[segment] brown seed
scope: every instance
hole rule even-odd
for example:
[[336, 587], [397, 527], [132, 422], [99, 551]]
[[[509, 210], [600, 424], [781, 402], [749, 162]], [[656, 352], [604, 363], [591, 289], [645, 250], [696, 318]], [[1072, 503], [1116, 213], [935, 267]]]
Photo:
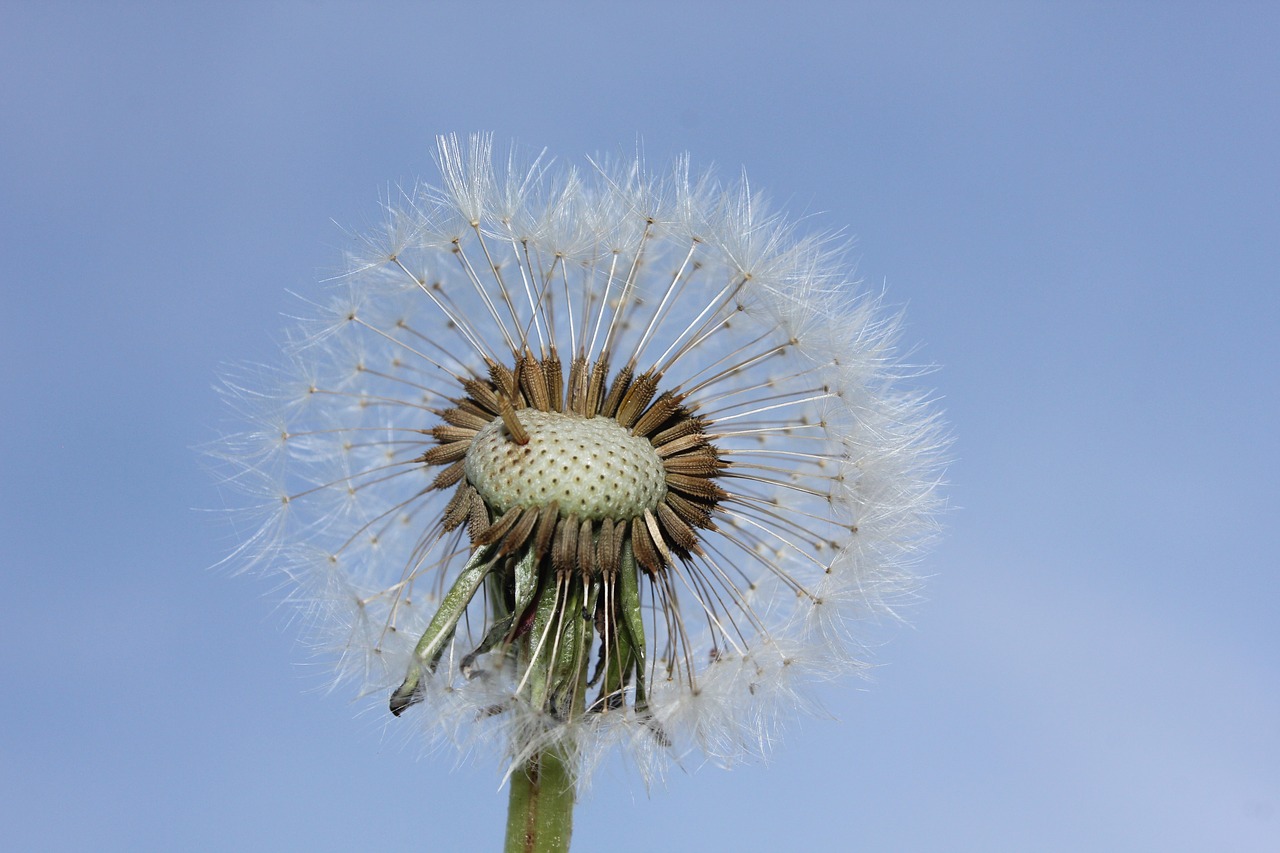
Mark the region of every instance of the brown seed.
[[524, 545], [529, 538], [540, 515], [537, 509], [531, 508], [525, 508], [522, 512], [518, 521], [503, 539], [498, 551], [499, 557], [513, 552]]
[[496, 522], [491, 524], [477, 535], [471, 537], [473, 546], [490, 544], [497, 541], [505, 535], [511, 528], [515, 526], [523, 511], [521, 507], [512, 507]]
[[665, 479], [668, 487], [708, 502], [718, 502], [725, 497], [726, 493], [707, 478], [672, 472], [668, 472]]
[[622, 400], [630, 385], [635, 371], [628, 365], [623, 367], [615, 378], [605, 399], [601, 405], [600, 414], [609, 417], [614, 417]]
[[471, 502], [468, 523], [468, 536], [473, 543], [490, 525], [490, 518], [489, 513], [483, 501], [477, 494], [477, 499]]
[[651, 576], [657, 574], [663, 568], [660, 557], [643, 518], [635, 518], [630, 521], [631, 539], [637, 562], [644, 571]]
[[443, 530], [447, 532], [456, 528], [466, 520], [469, 514], [472, 500], [478, 500], [478, 495], [469, 483], [463, 482], [459, 486], [443, 512], [442, 521]]
[[549, 389], [551, 410], [558, 412], [563, 411], [563, 369], [555, 347], [553, 346], [549, 355], [542, 364], [546, 384]]
[[474, 413], [467, 408], [460, 406], [443, 411], [440, 415], [445, 422], [454, 426], [468, 428], [474, 433], [485, 426], [491, 421], [492, 417], [486, 418]]
[[571, 361], [567, 406], [570, 411], [581, 416], [587, 416], [586, 407], [586, 401], [588, 393], [588, 373], [585, 357], [577, 356]]
[[661, 377], [657, 374], [646, 372], [637, 378], [627, 391], [619, 405], [616, 417], [619, 423], [625, 427], [631, 427], [636, 421], [652, 399]]
[[501, 364], [494, 362], [489, 362], [490, 381], [496, 393], [513, 398], [517, 396], [519, 390], [513, 370]]
[[444, 425], [438, 425], [431, 430], [432, 436], [442, 444], [464, 441], [469, 442], [474, 438], [477, 430], [462, 426]]
[[670, 443], [693, 434], [701, 435], [703, 425], [700, 418], [685, 417], [672, 426], [665, 429], [653, 437], [651, 441], [656, 448], [662, 448]]
[[545, 559], [549, 555], [553, 536], [556, 530], [558, 515], [558, 504], [554, 502], [541, 507], [535, 541], [534, 551], [539, 559]]
[[673, 491], [669, 491], [662, 502], [668, 506], [684, 521], [692, 527], [708, 529], [716, 529], [711, 519], [712, 506], [699, 502], [692, 501]]
[[593, 417], [600, 414], [604, 396], [604, 389], [608, 368], [608, 357], [602, 355], [591, 370], [587, 391], [585, 405], [585, 413], [587, 417]]
[[665, 539], [663, 536], [657, 520], [652, 512], [646, 509], [643, 515], [643, 519], [652, 539], [660, 554], [664, 566], [673, 564], [672, 557]]
[[526, 445], [529, 441], [529, 435], [520, 421], [514, 407], [508, 398], [503, 397], [499, 399], [499, 413], [513, 441], [519, 445]]
[[561, 520], [556, 528], [552, 552], [552, 566], [558, 575], [566, 575], [572, 572], [576, 567], [576, 547], [578, 539], [578, 523], [575, 516], [570, 516]]
[[461, 460], [465, 455], [470, 445], [471, 439], [450, 442], [431, 448], [419, 460], [430, 466], [440, 465]]
[[632, 429], [634, 435], [641, 436], [646, 436], [661, 426], [679, 410], [680, 404], [676, 396], [670, 392], [664, 392], [636, 421]]
[[707, 444], [708, 440], [707, 436], [700, 432], [692, 432], [660, 445], [655, 445], [655, 451], [662, 459], [697, 448]]
[[441, 490], [449, 488], [461, 481], [465, 473], [464, 462], [460, 459], [439, 473], [434, 479], [430, 487], [432, 489]]
[[697, 535], [691, 527], [687, 524], [664, 502], [659, 504], [656, 511], [656, 515], [664, 538], [668, 540], [680, 551], [685, 553], [702, 554]]
[[663, 459], [663, 465], [668, 472], [686, 474], [701, 477], [712, 477], [727, 466], [720, 458], [715, 449], [707, 444], [692, 451]]
[[522, 356], [518, 364], [520, 384], [525, 396], [529, 400], [532, 407], [540, 411], [549, 411], [551, 407], [550, 395], [546, 382], [546, 375], [542, 365], [538, 363], [531, 353], [526, 350], [526, 354]]
[[593, 534], [593, 527], [590, 519], [584, 519], [579, 528], [579, 535], [577, 547], [577, 555], [580, 571], [585, 579], [590, 580], [597, 570], [596, 551]]
[[500, 397], [495, 391], [493, 386], [480, 380], [463, 380], [463, 387], [472, 400], [484, 410], [497, 414], [500, 410]]

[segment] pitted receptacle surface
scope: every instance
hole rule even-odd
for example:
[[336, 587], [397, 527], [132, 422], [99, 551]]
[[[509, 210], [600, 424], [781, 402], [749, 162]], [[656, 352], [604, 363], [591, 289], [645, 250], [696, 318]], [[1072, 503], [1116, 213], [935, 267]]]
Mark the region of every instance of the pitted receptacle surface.
[[574, 515], [583, 519], [628, 519], [654, 509], [666, 494], [665, 468], [649, 440], [636, 437], [610, 417], [587, 418], [523, 408], [516, 413], [530, 440], [522, 446], [513, 440], [499, 417], [480, 430], [473, 440], [464, 460], [466, 478], [492, 510], [500, 514], [515, 506], [538, 507], [557, 502], [561, 515]]

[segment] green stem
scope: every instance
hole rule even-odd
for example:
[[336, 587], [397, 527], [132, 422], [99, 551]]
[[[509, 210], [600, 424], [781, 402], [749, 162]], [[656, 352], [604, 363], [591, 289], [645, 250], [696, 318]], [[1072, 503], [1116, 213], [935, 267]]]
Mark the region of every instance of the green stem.
[[569, 849], [575, 794], [570, 761], [558, 748], [548, 748], [534, 755], [511, 775], [508, 819], [506, 834], [505, 853], [567, 853]]

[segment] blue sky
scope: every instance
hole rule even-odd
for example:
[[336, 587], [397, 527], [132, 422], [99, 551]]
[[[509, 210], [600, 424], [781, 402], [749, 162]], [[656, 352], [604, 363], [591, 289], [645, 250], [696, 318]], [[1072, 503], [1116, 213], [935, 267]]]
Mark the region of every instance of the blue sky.
[[854, 237], [858, 275], [907, 311], [906, 339], [929, 364], [956, 438], [947, 536], [921, 569], [930, 577], [906, 627], [872, 626], [878, 666], [870, 682], [833, 684], [823, 695], [833, 719], [800, 719], [767, 765], [681, 772], [650, 793], [621, 765], [605, 769], [577, 813], [576, 850], [1265, 851], [1280, 849], [1280, 532], [1276, 325], [1280, 315], [1280, 14], [1265, 4], [603, 4], [6, 4], [0, 5], [0, 290], [9, 319], [0, 338], [0, 557], [6, 593], [0, 612], [0, 823], [10, 849], [51, 851], [497, 849], [505, 804], [496, 767], [434, 756], [321, 684], [269, 579], [208, 570], [231, 546], [218, 492], [192, 449], [232, 425], [212, 389], [222, 364], [275, 360], [274, 341], [337, 262], [351, 229], [373, 221], [386, 186], [432, 175], [431, 136], [485, 129], [567, 159], [643, 146], [651, 162], [685, 151], [731, 175], [741, 169], [792, 213]]

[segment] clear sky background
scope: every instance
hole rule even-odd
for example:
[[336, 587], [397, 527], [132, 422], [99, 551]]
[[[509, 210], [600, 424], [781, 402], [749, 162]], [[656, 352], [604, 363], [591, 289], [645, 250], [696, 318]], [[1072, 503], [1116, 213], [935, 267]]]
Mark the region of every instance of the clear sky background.
[[929, 364], [956, 436], [947, 536], [922, 568], [930, 577], [906, 627], [878, 626], [874, 680], [835, 685], [823, 695], [834, 719], [801, 719], [766, 765], [678, 772], [650, 793], [620, 764], [604, 770], [578, 811], [575, 851], [1280, 851], [1280, 393], [1280, 14], [1274, 4], [522, 3], [71, 4], [0, 2], [0, 504], [0, 835], [10, 851], [498, 850], [506, 801], [497, 766], [423, 754], [393, 726], [324, 691], [269, 580], [209, 570], [232, 543], [216, 511], [222, 499], [193, 449], [232, 425], [212, 389], [223, 363], [274, 360], [285, 318], [337, 265], [346, 227], [373, 222], [387, 185], [433, 175], [432, 134], [488, 130], [567, 159], [643, 146], [651, 163], [685, 150], [731, 177], [741, 168], [794, 214], [853, 235], [859, 276], [907, 311], [906, 339]]

